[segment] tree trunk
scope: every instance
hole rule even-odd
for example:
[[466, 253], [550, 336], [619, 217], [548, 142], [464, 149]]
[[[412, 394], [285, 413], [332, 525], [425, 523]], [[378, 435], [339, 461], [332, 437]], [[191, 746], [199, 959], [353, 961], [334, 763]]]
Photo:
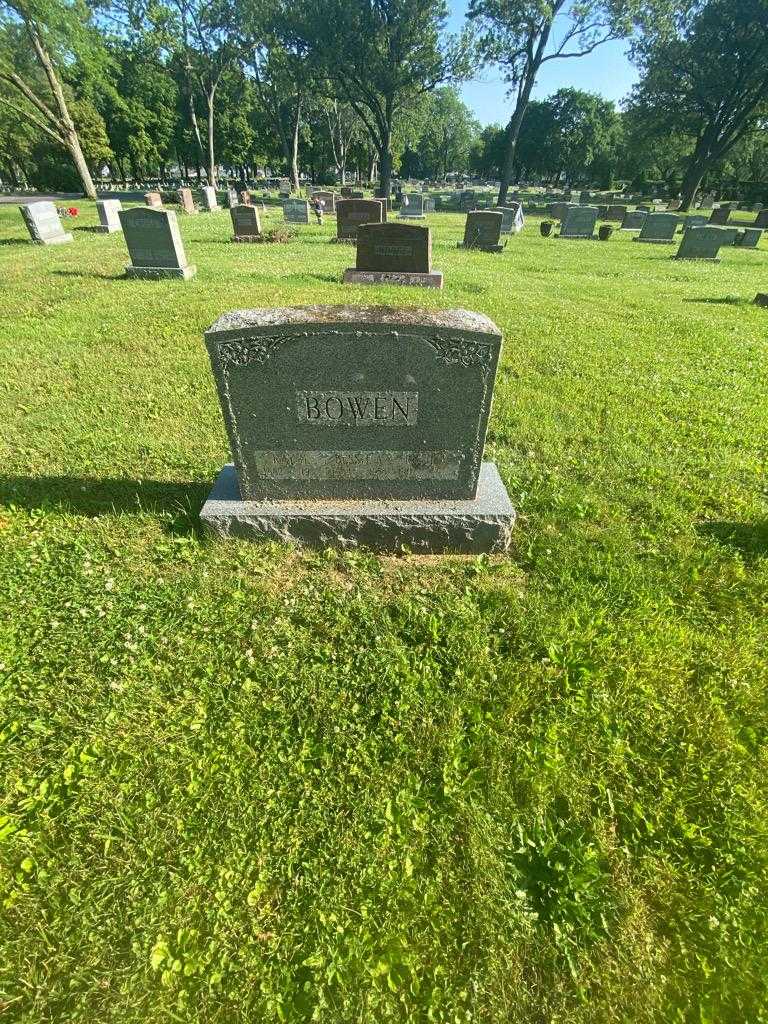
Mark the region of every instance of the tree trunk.
[[526, 79], [507, 128], [507, 134], [503, 164], [501, 169], [500, 186], [497, 205], [502, 206], [506, 204], [508, 191], [514, 169], [517, 143], [535, 79], [536, 70], [529, 73]]
[[390, 196], [391, 190], [392, 160], [391, 143], [391, 124], [389, 124], [380, 141], [379, 154], [380, 167], [379, 165], [379, 187], [378, 191], [381, 197], [386, 198]]
[[696, 160], [692, 157], [686, 170], [683, 179], [681, 189], [681, 202], [680, 211], [687, 212], [693, 204], [704, 174], [707, 169], [707, 160]]
[[293, 127], [291, 146], [291, 152], [290, 165], [292, 188], [299, 195], [300, 189], [298, 159], [298, 154], [299, 132], [301, 117], [301, 97], [297, 95], [296, 110], [296, 114]]
[[214, 149], [214, 111], [215, 85], [206, 95], [208, 114], [208, 127], [207, 132], [208, 154], [208, 184], [215, 189], [218, 187], [217, 178], [217, 173]]

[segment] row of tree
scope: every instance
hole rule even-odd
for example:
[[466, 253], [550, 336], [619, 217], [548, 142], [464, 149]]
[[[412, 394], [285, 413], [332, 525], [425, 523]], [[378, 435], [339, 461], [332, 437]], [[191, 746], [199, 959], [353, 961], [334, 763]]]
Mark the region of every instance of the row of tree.
[[[300, 168], [319, 180], [330, 170], [342, 178], [350, 168], [388, 192], [394, 167], [409, 175], [435, 177], [472, 168], [500, 180], [499, 202], [521, 173], [608, 184], [616, 173], [668, 179], [681, 174], [684, 208], [690, 204], [705, 175], [727, 165], [759, 173], [766, 152], [758, 132], [768, 124], [768, 0], [470, 0], [466, 30], [447, 36], [445, 0], [163, 0], [0, 0], [0, 171], [11, 180], [30, 169], [50, 187], [64, 185], [62, 151], [87, 195], [95, 195], [92, 171], [106, 161], [119, 176], [146, 179], [174, 164], [216, 183], [218, 165], [236, 168], [247, 178], [261, 165], [281, 166], [298, 186]], [[543, 102], [530, 99], [541, 68], [548, 62], [578, 59], [612, 39], [628, 38], [641, 78], [621, 115], [600, 96], [564, 89]], [[510, 113], [507, 125], [480, 130], [453, 87], [485, 64], [499, 68], [510, 86]]]

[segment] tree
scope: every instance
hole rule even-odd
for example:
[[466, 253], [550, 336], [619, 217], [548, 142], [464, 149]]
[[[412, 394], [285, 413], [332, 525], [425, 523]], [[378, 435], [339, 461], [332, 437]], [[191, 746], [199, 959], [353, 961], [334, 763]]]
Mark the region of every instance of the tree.
[[[514, 106], [507, 128], [506, 146], [498, 199], [500, 205], [505, 202], [515, 163], [517, 142], [532, 92], [541, 66], [550, 61], [584, 56], [606, 42], [627, 36], [631, 30], [633, 16], [639, 15], [639, 0], [470, 0], [468, 18], [478, 26], [480, 31], [480, 47], [486, 61], [500, 66], [506, 79], [510, 83]], [[563, 26], [562, 32], [556, 32], [556, 23]]]
[[635, 55], [641, 69], [642, 77], [632, 96], [631, 106], [637, 119], [644, 123], [649, 133], [676, 129], [693, 143], [682, 178], [681, 209], [688, 210], [695, 197], [703, 176], [747, 136], [768, 123], [768, 0], [699, 0], [680, 11], [671, 33], [647, 32], [636, 48]]
[[449, 171], [463, 172], [468, 169], [470, 149], [480, 132], [480, 126], [469, 109], [461, 100], [454, 87], [440, 87], [432, 93], [427, 111], [426, 128], [420, 143], [420, 148], [424, 156], [430, 176], [438, 176], [444, 179]]
[[592, 169], [599, 161], [610, 166], [615, 163], [621, 130], [619, 117], [613, 103], [596, 94], [570, 88], [563, 88], [547, 99], [552, 121], [552, 134], [550, 149], [556, 174], [564, 171], [569, 183], [579, 180], [588, 182], [593, 179]]
[[298, 0], [289, 8], [287, 28], [295, 42], [301, 42], [324, 77], [332, 81], [343, 99], [351, 105], [365, 126], [378, 157], [381, 193], [389, 195], [393, 160], [393, 141], [395, 124], [406, 108], [422, 94], [432, 91], [440, 84], [466, 77], [470, 68], [470, 49], [468, 39], [443, 39], [443, 32], [448, 12], [444, 0], [322, 0]]
[[[49, 138], [66, 149], [74, 165], [86, 196], [95, 200], [96, 193], [91, 174], [83, 150], [59, 68], [72, 61], [77, 48], [86, 50], [93, 45], [93, 34], [88, 31], [88, 11], [78, 0], [0, 0], [0, 19], [10, 31], [3, 34], [3, 45], [0, 51], [0, 82], [13, 89], [13, 98], [6, 89], [0, 95], [0, 103], [10, 108], [22, 119], [31, 123]], [[19, 49], [7, 44], [15, 37]]]
[[485, 127], [473, 144], [469, 157], [469, 166], [472, 171], [485, 178], [499, 178], [504, 157], [506, 132], [499, 124], [493, 124]]
[[328, 137], [330, 142], [337, 174], [341, 181], [342, 186], [346, 184], [346, 171], [350, 150], [354, 143], [359, 140], [364, 130], [364, 126], [351, 104], [343, 102], [335, 98], [323, 98], [320, 102], [327, 123]]

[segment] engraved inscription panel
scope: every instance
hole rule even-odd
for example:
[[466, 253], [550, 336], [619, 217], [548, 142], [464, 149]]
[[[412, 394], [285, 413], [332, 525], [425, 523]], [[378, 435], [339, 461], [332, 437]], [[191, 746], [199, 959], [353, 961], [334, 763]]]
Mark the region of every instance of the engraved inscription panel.
[[254, 462], [261, 476], [270, 480], [321, 480], [364, 481], [372, 479], [390, 481], [457, 480], [461, 464], [460, 453], [441, 450], [411, 451], [348, 450], [344, 451], [298, 450], [289, 452], [279, 451], [254, 451]]
[[320, 426], [385, 426], [394, 427], [415, 426], [418, 418], [418, 392], [370, 391], [359, 392], [327, 391], [298, 391], [296, 395], [297, 416], [300, 421]]

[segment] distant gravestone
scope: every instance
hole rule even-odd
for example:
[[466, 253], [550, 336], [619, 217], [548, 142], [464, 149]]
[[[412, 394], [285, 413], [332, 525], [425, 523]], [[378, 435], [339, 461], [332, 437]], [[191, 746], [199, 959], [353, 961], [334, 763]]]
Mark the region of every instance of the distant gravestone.
[[709, 218], [709, 224], [719, 226], [723, 226], [728, 224], [730, 218], [731, 212], [730, 206], [720, 206], [720, 207], [713, 209]]
[[278, 190], [280, 195], [285, 196], [290, 196], [292, 190], [290, 180], [287, 178], [281, 178], [278, 183]]
[[679, 199], [670, 201], [667, 205], [667, 211], [678, 211], [681, 207], [682, 203]]
[[568, 202], [553, 202], [549, 208], [549, 215], [554, 220], [562, 222], [566, 218], [568, 211], [578, 205]]
[[591, 194], [589, 191], [581, 190], [579, 197], [579, 205], [589, 205], [591, 200]]
[[424, 196], [420, 193], [409, 193], [402, 196], [400, 211], [398, 216], [402, 219], [422, 219], [425, 217], [424, 208]]
[[598, 215], [598, 207], [574, 206], [569, 209], [561, 227], [558, 238], [583, 239], [593, 239]]
[[699, 204], [699, 208], [703, 210], [712, 210], [714, 206], [714, 200], [710, 197], [704, 197]]
[[344, 186], [340, 188], [341, 197], [345, 199], [352, 198], [352, 188], [348, 186]]
[[336, 241], [353, 242], [357, 241], [357, 232], [359, 225], [367, 223], [383, 223], [386, 219], [386, 209], [383, 200], [347, 199], [338, 200], [336, 205], [337, 227]]
[[476, 249], [488, 252], [501, 252], [505, 246], [500, 243], [503, 214], [498, 210], [469, 211], [466, 218], [463, 241], [458, 246], [465, 249]]
[[95, 231], [102, 233], [116, 233], [122, 230], [119, 217], [119, 212], [122, 208], [122, 204], [120, 200], [103, 200], [97, 201], [96, 206], [100, 222]]
[[429, 195], [423, 195], [423, 209], [425, 214], [430, 214], [435, 212], [436, 205], [434, 196]]
[[291, 199], [285, 199], [282, 204], [284, 217], [285, 222], [307, 224], [309, 223], [309, 204], [307, 200]]
[[623, 222], [625, 216], [627, 212], [627, 207], [625, 205], [609, 204], [604, 220]]
[[[432, 552], [506, 550], [515, 515], [494, 465], [482, 461], [502, 334], [487, 317], [462, 310], [436, 311], [348, 306], [312, 306], [293, 309], [244, 310], [224, 315], [204, 335], [235, 465], [225, 466], [200, 514], [204, 526], [218, 536], [295, 541], [303, 544]], [[427, 232], [426, 227], [391, 224], [366, 226], [365, 231]]]
[[158, 279], [167, 277], [187, 280], [195, 276], [196, 268], [187, 264], [186, 256], [174, 212], [137, 207], [131, 209], [118, 211], [129, 253], [131, 264], [126, 267], [126, 275], [130, 278]]
[[[356, 199], [364, 199], [365, 197], [364, 191], [360, 190], [350, 190], [350, 194], [349, 198]], [[386, 197], [378, 197], [386, 206], [387, 210], [391, 209], [390, 208], [389, 201]]]
[[514, 202], [504, 207], [495, 208], [502, 213], [502, 223], [501, 234], [519, 233], [524, 227], [524, 218], [522, 204], [518, 202]]
[[620, 227], [621, 230], [630, 231], [643, 229], [642, 228], [648, 214], [646, 211], [638, 210], [633, 211], [626, 211]]
[[707, 225], [691, 228], [685, 232], [678, 251], [675, 255], [675, 259], [706, 260], [714, 262], [719, 261], [719, 249], [725, 245], [733, 245], [738, 234], [738, 230], [718, 226]]
[[476, 197], [476, 193], [472, 190], [464, 190], [459, 195], [459, 209], [462, 211], [469, 211], [474, 208]]
[[357, 255], [355, 268], [348, 268], [344, 273], [343, 282], [355, 284], [392, 284], [436, 288], [443, 288], [443, 272], [431, 269], [431, 233], [429, 227], [396, 223], [366, 223], [357, 228]]
[[597, 206], [599, 220], [606, 220], [609, 207], [605, 203]]
[[187, 214], [192, 214], [197, 213], [191, 189], [187, 187], [182, 187], [177, 190], [177, 195], [182, 211]]
[[204, 186], [202, 189], [202, 197], [204, 210], [208, 212], [215, 212], [219, 209], [216, 191], [212, 186]]
[[230, 186], [226, 190], [226, 195], [227, 205], [230, 210], [233, 206], [239, 205], [239, 199], [238, 195], [237, 190]]
[[763, 233], [762, 229], [756, 228], [745, 228], [738, 231], [737, 236], [733, 243], [736, 247], [746, 249], [756, 249], [759, 243]]
[[144, 194], [145, 205], [154, 209], [162, 209], [162, 197], [160, 193], [156, 191], [151, 191]]
[[232, 241], [237, 243], [244, 242], [258, 242], [262, 240], [261, 227], [258, 210], [252, 205], [238, 204], [230, 207], [230, 212], [233, 229]]
[[764, 229], [768, 229], [768, 209], [762, 209], [758, 214], [755, 220], [754, 225], [755, 228]]
[[675, 214], [664, 212], [648, 214], [639, 236], [633, 241], [658, 244], [669, 244], [675, 242], [675, 234], [681, 219]]
[[312, 192], [310, 198], [311, 199], [324, 203], [324, 212], [327, 214], [335, 214], [336, 195], [334, 192], [326, 190], [318, 190]]
[[29, 232], [32, 243], [44, 245], [71, 243], [73, 237], [72, 233], [65, 232], [55, 205], [49, 201], [39, 201], [20, 206], [19, 208], [26, 226]]

